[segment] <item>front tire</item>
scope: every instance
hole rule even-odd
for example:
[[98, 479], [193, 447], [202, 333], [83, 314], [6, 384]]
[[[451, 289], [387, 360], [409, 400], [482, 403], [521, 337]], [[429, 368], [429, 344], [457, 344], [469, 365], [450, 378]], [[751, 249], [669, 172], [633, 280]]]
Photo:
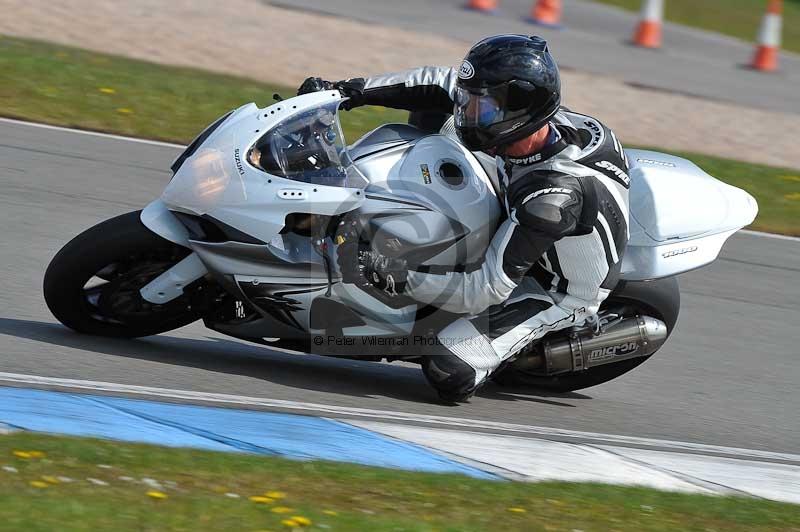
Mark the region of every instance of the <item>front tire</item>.
[[140, 220], [140, 210], [107, 220], [85, 231], [66, 244], [51, 261], [44, 276], [44, 297], [49, 309], [61, 323], [78, 332], [100, 336], [130, 338], [154, 335], [184, 326], [200, 318], [200, 313], [192, 307], [187, 293], [164, 305], [153, 305], [139, 296], [140, 289], [186, 256], [189, 250], [165, 240], [148, 229]]

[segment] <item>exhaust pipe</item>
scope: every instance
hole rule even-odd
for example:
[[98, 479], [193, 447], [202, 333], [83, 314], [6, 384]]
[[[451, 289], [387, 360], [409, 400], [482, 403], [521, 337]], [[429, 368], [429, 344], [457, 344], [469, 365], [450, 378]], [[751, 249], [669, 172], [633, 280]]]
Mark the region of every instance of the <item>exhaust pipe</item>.
[[544, 342], [542, 354], [539, 358], [539, 370], [543, 370], [544, 374], [551, 375], [580, 371], [605, 364], [613, 363], [628, 359], [647, 356], [653, 353], [664, 344], [668, 335], [667, 327], [661, 320], [648, 316], [637, 316], [620, 321], [597, 334], [591, 329], [581, 329], [570, 331], [567, 337], [554, 338]]

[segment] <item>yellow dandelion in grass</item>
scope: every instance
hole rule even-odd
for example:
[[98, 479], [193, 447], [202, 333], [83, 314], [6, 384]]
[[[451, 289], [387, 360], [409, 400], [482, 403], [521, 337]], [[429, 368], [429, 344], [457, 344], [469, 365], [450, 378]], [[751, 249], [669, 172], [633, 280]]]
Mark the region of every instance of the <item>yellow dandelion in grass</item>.
[[783, 197], [788, 200], [793, 201], [800, 201], [800, 192], [796, 192], [794, 193], [787, 194]]
[[151, 498], [161, 500], [169, 498], [167, 494], [160, 491], [153, 490], [149, 490], [151, 491], [146, 492], [146, 495]]
[[45, 475], [41, 477], [41, 479], [49, 484], [59, 484], [61, 481], [57, 477]]
[[256, 503], [267, 504], [274, 502], [275, 501], [271, 498], [262, 496], [250, 496], [249, 500]]
[[49, 486], [46, 482], [37, 480], [33, 481], [28, 482], [32, 487], [39, 488], [46, 488]]
[[282, 524], [288, 527], [293, 528], [297, 527], [299, 525], [298, 524], [295, 520], [291, 519], [286, 519], [281, 521]]
[[129, 108], [119, 108], [115, 110], [121, 114], [133, 114], [133, 110]]
[[43, 458], [46, 456], [45, 452], [32, 450], [33, 451], [14, 450], [12, 454], [17, 458], [28, 459], [36, 459]]
[[264, 493], [264, 495], [273, 499], [280, 499], [285, 498], [286, 494], [284, 492], [278, 491], [268, 491]]
[[97, 89], [99, 90], [99, 92], [106, 94], [115, 94], [116, 92], [116, 90], [112, 88], [108, 87], [101, 87]]
[[333, 510], [325, 510], [324, 509], [323, 514], [331, 516], [338, 516], [338, 512]]
[[284, 513], [289, 513], [293, 511], [293, 509], [288, 507], [281, 506], [270, 508], [273, 513], [283, 514]]
[[523, 508], [517, 507], [511, 507], [507, 508], [508, 511], [514, 513], [526, 513], [527, 510]]
[[292, 516], [291, 519], [292, 520], [300, 526], [309, 526], [313, 523], [312, 522], [311, 520], [303, 516]]

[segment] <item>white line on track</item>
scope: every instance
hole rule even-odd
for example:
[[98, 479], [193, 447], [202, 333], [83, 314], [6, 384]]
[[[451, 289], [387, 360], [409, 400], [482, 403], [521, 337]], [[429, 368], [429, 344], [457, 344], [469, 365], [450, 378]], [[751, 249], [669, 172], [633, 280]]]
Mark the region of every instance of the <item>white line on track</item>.
[[[51, 130], [69, 133], [73, 133], [104, 138], [171, 148], [185, 148], [185, 145], [132, 137], [111, 134], [52, 125], [0, 117], [0, 123], [7, 123]], [[800, 237], [796, 237], [748, 230], [740, 230], [739, 232], [745, 234], [783, 240], [800, 242]]]
[[785, 235], [775, 234], [757, 231], [743, 229], [737, 232], [753, 236], [765, 237], [774, 239], [783, 240], [789, 241], [800, 242], [800, 237], [797, 237]]
[[396, 422], [407, 422], [461, 427], [474, 430], [479, 429], [534, 435], [544, 438], [577, 440], [636, 446], [654, 447], [662, 450], [707, 453], [745, 459], [777, 460], [800, 463], [800, 455], [666, 440], [578, 431], [481, 420], [339, 406], [275, 399], [131, 385], [0, 372], [0, 382], [53, 387], [65, 389], [117, 393], [184, 400], [198, 402], [241, 405], [292, 410], [317, 412], [329, 415], [381, 419]]
[[25, 121], [14, 119], [0, 117], [0, 123], [6, 123], [56, 131], [71, 133], [104, 138], [157, 146], [184, 149], [184, 145], [153, 140], [137, 138], [93, 131], [70, 128], [46, 124]]

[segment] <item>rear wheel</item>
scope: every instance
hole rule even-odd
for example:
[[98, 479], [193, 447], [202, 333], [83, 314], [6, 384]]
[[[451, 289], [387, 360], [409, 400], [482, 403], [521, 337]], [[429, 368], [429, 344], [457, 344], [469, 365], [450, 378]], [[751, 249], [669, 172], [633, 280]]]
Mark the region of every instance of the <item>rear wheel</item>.
[[44, 276], [44, 297], [49, 309], [60, 322], [78, 332], [103, 336], [132, 338], [157, 334], [184, 326], [200, 318], [200, 314], [192, 304], [188, 292], [201, 287], [187, 287], [183, 295], [163, 305], [151, 304], [141, 297], [139, 290], [189, 254], [189, 250], [165, 240], [145, 227], [140, 220], [140, 210], [107, 220], [85, 231], [66, 244], [51, 261]]
[[[678, 317], [680, 302], [680, 295], [677, 280], [673, 277], [649, 282], [621, 283], [601, 307], [601, 311], [607, 311], [630, 317], [637, 314], [651, 316], [659, 319], [667, 325], [668, 336], [673, 331]], [[580, 372], [548, 376], [517, 368], [511, 363], [493, 376], [493, 380], [503, 385], [536, 388], [560, 393], [564, 393], [594, 386], [610, 381], [632, 370], [650, 358], [652, 354], [647, 356], [634, 358], [614, 363], [597, 366]]]

